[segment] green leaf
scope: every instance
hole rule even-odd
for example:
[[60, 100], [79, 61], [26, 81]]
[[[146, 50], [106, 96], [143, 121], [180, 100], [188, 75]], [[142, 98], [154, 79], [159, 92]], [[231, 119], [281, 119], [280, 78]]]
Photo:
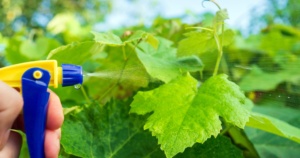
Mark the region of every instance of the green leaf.
[[[222, 25], [219, 24], [220, 23], [224, 23], [224, 20], [229, 19], [229, 18], [228, 14], [227, 9], [222, 9], [218, 11], [217, 11], [215, 16], [213, 20], [213, 26], [211, 27], [215, 27], [216, 25], [216, 32], [218, 32], [218, 31]], [[218, 23], [219, 25], [217, 25]]]
[[24, 55], [30, 58], [31, 59], [38, 59], [44, 56], [47, 52], [49, 43], [48, 42], [47, 38], [43, 37], [40, 37], [36, 39], [36, 41], [27, 40], [23, 41], [20, 47], [20, 52]]
[[63, 64], [61, 63], [68, 64], [80, 65], [82, 64], [93, 56], [99, 53], [103, 50], [103, 47], [97, 43], [96, 42], [88, 41], [88, 42], [74, 43], [64, 46], [62, 46], [56, 49], [52, 50], [49, 54], [47, 58], [47, 60], [51, 60], [52, 59], [57, 60], [58, 64], [59, 65]]
[[274, 56], [278, 51], [291, 51], [293, 46], [298, 42], [297, 38], [283, 35], [280, 31], [271, 31], [271, 32], [264, 36], [261, 40], [262, 41], [260, 46], [259, 48], [264, 51], [268, 53], [270, 56]]
[[132, 35], [126, 41], [122, 42], [122, 40], [117, 36], [112, 33], [103, 33], [91, 32], [93, 33], [95, 37], [95, 41], [99, 43], [111, 46], [123, 46], [129, 43], [140, 40], [141, 39], [146, 39], [144, 40], [153, 46], [153, 48], [157, 49], [158, 45], [158, 40], [153, 37], [154, 36], [149, 33], [145, 33], [147, 32], [139, 30]]
[[124, 43], [128, 43], [139, 40], [142, 38], [145, 38], [147, 35], [148, 34], [144, 31], [139, 30], [137, 31], [132, 35], [129, 37], [130, 38], [125, 41], [124, 42]]
[[158, 48], [159, 41], [151, 34], [149, 33], [145, 33], [147, 32], [139, 30], [137, 31], [131, 36], [130, 37], [130, 38], [125, 41], [124, 40], [124, 44], [139, 40], [141, 39], [145, 39], [145, 41], [151, 45], [155, 50]]
[[[211, 51], [217, 49], [216, 41], [215, 40], [214, 35], [212, 32], [206, 31], [200, 31], [202, 32], [197, 31], [193, 31], [185, 34], [186, 38], [180, 41], [179, 43], [177, 55], [179, 56], [183, 56], [198, 55], [208, 51]], [[226, 46], [233, 42], [234, 37], [234, 33], [233, 31], [229, 29], [224, 32], [224, 37], [223, 46]], [[222, 37], [222, 33], [219, 37], [220, 38]]]
[[145, 41], [149, 43], [153, 48], [157, 50], [159, 43], [159, 42], [152, 34], [148, 34], [148, 35]]
[[296, 36], [294, 37], [300, 38], [300, 33], [299, 29], [296, 28], [298, 27], [294, 27], [290, 25], [276, 24], [274, 24], [270, 26], [270, 29], [273, 30], [277, 30], [281, 31], [281, 32], [291, 36]]
[[59, 34], [59, 36], [62, 36], [64, 43], [68, 43], [67, 44], [74, 42], [75, 41], [81, 42], [79, 41], [84, 41], [91, 40], [92, 38], [90, 33], [91, 27], [91, 25], [82, 26], [76, 17], [76, 15], [69, 12], [68, 13], [64, 12], [65, 13], [60, 13], [56, 14], [52, 20], [47, 24], [47, 29], [51, 34], [55, 35]]
[[254, 146], [248, 138], [244, 130], [239, 129], [235, 127], [233, 127], [228, 130], [228, 132], [229, 134], [234, 143], [235, 144], [241, 149], [243, 150], [243, 154], [245, 157], [254, 158], [259, 158], [259, 156]]
[[261, 53], [261, 49], [260, 51], [259, 46], [261, 45], [262, 39], [262, 35], [258, 34], [260, 35], [251, 35], [246, 39], [241, 35], [236, 35], [235, 37], [234, 44], [234, 48], [238, 49], [238, 51], [244, 50], [240, 53], [243, 53], [245, 51], [251, 51], [252, 55], [254, 53]]
[[75, 106], [73, 107], [67, 108], [63, 108], [63, 114], [66, 115], [75, 110], [78, 108], [79, 108], [79, 106]]
[[73, 28], [71, 27], [79, 28], [80, 26], [80, 24], [78, 20], [76, 20], [75, 16], [69, 13], [59, 13], [61, 14], [57, 14], [47, 25], [47, 30], [53, 34], [55, 35], [61, 33], [68, 31], [68, 29]]
[[6, 59], [12, 64], [16, 64], [30, 61], [30, 59], [26, 56], [22, 54], [21, 54], [20, 50], [20, 46], [22, 42], [18, 39], [18, 38], [14, 37], [12, 38], [8, 41], [8, 45], [6, 49], [5, 50]]
[[178, 154], [175, 158], [223, 158], [243, 158], [243, 156], [241, 150], [236, 147], [232, 144], [230, 139], [224, 136], [219, 135], [217, 138], [213, 138], [213, 137], [209, 139], [203, 144], [198, 144], [200, 143], [195, 144], [192, 148], [187, 148], [185, 152], [183, 153]]
[[[274, 134], [258, 129], [249, 127], [245, 127], [245, 130], [249, 138], [253, 143], [259, 154], [261, 158], [267, 158], [272, 157], [276, 158], [289, 157], [298, 157], [300, 153], [300, 144], [294, 141]], [[299, 123], [300, 119], [299, 115], [300, 111], [295, 109], [285, 107], [283, 108], [266, 107], [260, 106], [255, 106], [253, 109], [254, 112], [262, 114], [272, 118], [273, 119], [265, 121], [265, 123], [269, 123], [270, 120], [271, 124], [265, 126], [269, 127], [270, 125], [272, 130], [276, 126], [277, 126], [274, 131], [281, 133], [291, 133], [290, 127], [291, 125], [295, 127], [300, 128]], [[281, 123], [277, 123], [278, 120], [282, 121], [286, 122], [284, 126], [280, 126]], [[271, 121], [275, 118], [277, 121], [273, 122]], [[285, 128], [288, 122], [288, 128]], [[299, 131], [297, 134], [299, 139]], [[258, 123], [261, 124], [263, 123]]]
[[277, 119], [270, 116], [265, 115], [260, 113], [254, 112], [253, 113], [255, 117], [251, 117], [249, 121], [246, 125], [250, 127], [251, 127], [263, 130], [280, 136], [285, 137], [292, 140], [297, 142], [300, 143], [300, 129], [292, 126], [285, 122]]
[[82, 158], [77, 156], [76, 156], [66, 153], [64, 148], [60, 143], [60, 148], [59, 157], [57, 158]]
[[212, 25], [213, 21], [214, 17], [216, 16], [211, 13], [207, 12], [208, 13], [203, 14], [203, 18], [204, 20], [202, 22], [203, 27], [210, 27], [214, 25]]
[[245, 99], [245, 104], [244, 108], [245, 108], [249, 111], [251, 111], [254, 106], [254, 103], [248, 98]]
[[65, 119], [62, 129], [62, 137], [61, 141], [66, 153], [87, 158], [95, 157], [104, 158], [125, 158], [140, 157], [157, 158], [164, 157], [163, 152], [159, 150], [159, 146], [157, 145], [157, 141], [155, 137], [151, 136], [151, 133], [143, 130], [142, 127], [146, 119], [140, 116], [127, 114], [129, 111], [131, 100], [125, 102], [116, 100], [113, 100], [104, 106], [94, 103], [91, 105], [84, 105], [82, 108], [68, 114]]
[[110, 32], [106, 33], [90, 32], [95, 36], [94, 40], [98, 43], [107, 45], [112, 46], [123, 46], [124, 44], [119, 37]]
[[246, 74], [239, 83], [239, 85], [243, 91], [247, 92], [256, 91], [267, 91], [275, 89], [280, 83], [287, 81], [295, 83], [299, 83], [300, 79], [300, 76], [295, 69], [291, 67], [287, 70], [278, 71], [277, 73], [268, 73], [261, 70], [258, 66], [254, 65], [251, 68], [251, 69], [250, 73]]
[[247, 92], [254, 91], [266, 91], [270, 90], [275, 89], [278, 84], [284, 81], [286, 77], [280, 75], [276, 73], [272, 74], [266, 73], [261, 70], [258, 66], [255, 65], [251, 67], [251, 69], [250, 73], [246, 74], [239, 83], [239, 85], [243, 91]]
[[152, 77], [157, 78], [165, 82], [168, 82], [173, 79], [180, 75], [184, 72], [190, 71], [192, 72], [199, 71], [203, 70], [203, 66], [202, 62], [199, 58], [195, 56], [185, 57], [176, 58], [176, 48], [172, 47], [173, 42], [170, 41], [166, 39], [160, 37], [156, 37], [158, 40], [160, 44], [157, 50], [156, 50], [147, 43], [145, 42], [141, 42], [136, 50], [139, 58], [145, 67], [148, 72]]
[[[242, 131], [241, 129], [235, 127], [231, 127], [228, 131], [228, 133], [233, 141], [239, 148], [243, 150], [243, 154], [245, 157], [258, 158], [259, 158], [259, 156], [254, 146], [248, 138], [246, 134], [243, 129]], [[252, 109], [254, 106], [253, 102], [250, 99], [246, 98], [245, 102], [245, 106], [244, 106], [248, 111], [252, 111]]]
[[143, 92], [139, 92], [134, 96], [134, 100], [131, 106], [131, 113], [136, 113], [142, 115], [153, 112], [146, 123], [143, 129], [149, 129], [158, 139], [162, 150], [164, 150], [168, 158], [175, 156], [178, 152], [183, 152], [185, 148], [190, 147], [197, 142], [202, 143], [212, 136], [217, 136], [222, 128], [219, 116], [221, 116], [225, 121], [242, 128], [244, 127], [250, 115], [248, 111], [242, 106], [245, 102], [245, 96], [234, 83], [227, 80], [227, 75], [223, 74], [209, 78], [197, 91], [197, 81], [189, 75], [179, 77], [160, 87], [151, 91]]
[[[96, 61], [102, 65], [94, 72], [96, 73], [91, 73], [92, 77], [86, 79], [83, 85], [87, 86], [89, 95], [94, 99], [98, 99], [106, 95], [102, 101], [104, 102], [110, 100], [111, 97], [121, 99], [131, 96], [133, 91], [137, 90], [138, 88], [147, 86], [150, 78], [146, 71], [144, 67], [138, 58], [135, 52], [132, 52], [129, 58], [124, 69], [125, 60], [121, 54], [122, 48], [120, 47], [106, 47], [106, 52], [108, 52], [108, 57], [105, 59], [97, 59]], [[125, 53], [129, 54], [131, 51], [135, 51], [134, 47], [129, 44], [125, 46]], [[121, 73], [122, 77], [120, 79]], [[112, 87], [116, 87], [112, 89]]]

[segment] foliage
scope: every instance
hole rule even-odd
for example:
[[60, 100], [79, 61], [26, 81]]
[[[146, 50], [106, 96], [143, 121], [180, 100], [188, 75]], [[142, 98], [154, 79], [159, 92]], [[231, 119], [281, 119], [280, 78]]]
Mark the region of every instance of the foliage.
[[[211, 14], [205, 14], [206, 19], [200, 23], [190, 25], [181, 23], [181, 19], [166, 20], [160, 17], [156, 18], [151, 27], [137, 26], [123, 28], [104, 33], [92, 31], [93, 20], [85, 16], [88, 10], [78, 10], [80, 14], [88, 23], [79, 22], [73, 11], [77, 11], [75, 5], [71, 12], [55, 14], [54, 18], [43, 29], [20, 30], [14, 34], [7, 34], [0, 38], [1, 45], [5, 45], [4, 51], [0, 51], [1, 65], [6, 66], [30, 61], [50, 59], [57, 60], [59, 64], [64, 63], [82, 65], [85, 77], [81, 90], [77, 90], [72, 87], [61, 87], [52, 90], [59, 95], [64, 109], [65, 121], [62, 127], [62, 133], [60, 157], [76, 158], [81, 157], [134, 157], [138, 158], [191, 157], [294, 157], [299, 155], [300, 132], [299, 119], [299, 99], [300, 77], [298, 72], [299, 64], [299, 55], [300, 31], [295, 27], [270, 23], [261, 33], [244, 38], [239, 31], [225, 28], [224, 20], [230, 19], [226, 9], [219, 8], [215, 15]], [[21, 157], [28, 157], [28, 152], [25, 143], [22, 150]], [[56, 2], [64, 7], [72, 2]]]
[[[271, 156], [274, 157], [298, 157], [299, 152], [300, 144], [290, 140], [284, 138], [258, 129], [252, 128], [247, 127], [245, 131], [253, 143], [254, 145], [261, 157], [266, 158]], [[299, 110], [296, 110], [292, 108], [274, 107], [267, 107], [261, 106], [259, 107], [254, 107], [253, 111], [261, 113], [265, 115], [270, 115], [268, 116], [278, 120], [276, 122], [280, 123], [280, 122], [284, 121], [294, 126], [299, 128], [299, 120], [300, 122], [299, 114]], [[289, 130], [290, 127], [286, 128], [280, 128], [286, 132], [290, 132], [293, 130]], [[273, 131], [277, 131], [279, 130], [275, 130]]]
[[158, 147], [156, 139], [151, 136], [152, 135], [141, 128], [146, 119], [135, 115], [128, 115], [129, 109], [128, 103], [130, 100], [125, 102], [116, 100], [111, 100], [110, 102], [103, 106], [96, 103], [89, 105], [85, 105], [79, 109], [77, 109], [66, 116], [66, 120], [62, 128], [62, 133], [64, 136], [61, 141], [66, 153], [72, 153], [72, 155], [83, 157], [147, 157], [159, 157], [163, 156], [163, 153], [157, 149]]
[[[186, 56], [195, 55], [209, 51], [214, 50], [212, 49], [217, 49], [217, 45], [214, 38], [214, 34], [212, 32], [208, 32], [208, 31], [203, 32], [193, 31], [195, 32], [191, 32], [184, 34], [189, 38], [183, 39], [185, 40], [180, 41], [178, 49], [178, 56]], [[224, 33], [224, 41], [223, 46], [227, 46], [228, 45], [232, 42], [234, 34], [232, 30], [226, 30]], [[220, 39], [222, 35], [219, 35], [219, 37]]]
[[[70, 64], [70, 63], [79, 65], [83, 64], [86, 60], [99, 53], [102, 51], [101, 46], [95, 42], [89, 42], [91, 41], [87, 42], [77, 43], [75, 42], [66, 46], [62, 46], [51, 51], [48, 56], [47, 59], [48, 60], [55, 59], [57, 60], [59, 65], [62, 63]], [[74, 55], [75, 53], [76, 55], [76, 56]], [[86, 53], [81, 53], [84, 52]], [[80, 55], [82, 56], [77, 56]]]
[[73, 13], [77, 13], [79, 16], [81, 18], [88, 22], [94, 23], [99, 20], [102, 20], [105, 14], [110, 11], [110, 2], [105, 0], [100, 2], [96, 0], [81, 0], [80, 2], [74, 1], [63, 1], [51, 0], [46, 2], [42, 0], [1, 0], [0, 7], [1, 9], [0, 14], [0, 18], [3, 25], [1, 32], [3, 31], [5, 35], [11, 36], [12, 34], [20, 29], [19, 27], [26, 26], [30, 28], [44, 28], [46, 24], [41, 24], [38, 19], [38, 17], [42, 17], [48, 20], [51, 20], [52, 16], [62, 12]]
[[141, 42], [136, 50], [139, 58], [144, 65], [149, 74], [154, 78], [157, 78], [165, 82], [168, 82], [173, 79], [185, 72], [189, 71], [191, 72], [202, 71], [204, 66], [202, 62], [198, 57], [194, 56], [176, 58], [176, 48], [172, 47], [173, 42], [170, 41], [166, 39], [159, 37], [157, 37], [158, 40], [160, 44], [158, 48], [156, 50], [148, 44], [145, 42]]
[[216, 137], [222, 128], [219, 116], [223, 117], [228, 122], [233, 124], [241, 128], [243, 128], [248, 120], [249, 112], [241, 106], [245, 103], [245, 96], [239, 91], [239, 87], [233, 83], [228, 81], [226, 75], [219, 75], [208, 79], [197, 91], [197, 81], [188, 74], [185, 76], [179, 77], [160, 87], [154, 90], [146, 92], [139, 92], [134, 98], [132, 105], [131, 113], [144, 114], [154, 111], [154, 112], [148, 119], [143, 129], [149, 129], [158, 139], [158, 143], [162, 145], [161, 149], [165, 151], [167, 157], [172, 157], [179, 152], [183, 152], [186, 147], [191, 147], [196, 142], [202, 143], [212, 136], [212, 135]]
[[[245, 92], [258, 91], [265, 91], [274, 90], [277, 86], [279, 84], [283, 82], [291, 82], [295, 81], [295, 83], [299, 82], [300, 77], [296, 72], [295, 70], [291, 69], [275, 72], [277, 73], [271, 73], [263, 72], [260, 68], [255, 65], [253, 65], [249, 74], [245, 75], [243, 79], [239, 84], [242, 90], [247, 91]], [[267, 85], [265, 81], [269, 81]]]

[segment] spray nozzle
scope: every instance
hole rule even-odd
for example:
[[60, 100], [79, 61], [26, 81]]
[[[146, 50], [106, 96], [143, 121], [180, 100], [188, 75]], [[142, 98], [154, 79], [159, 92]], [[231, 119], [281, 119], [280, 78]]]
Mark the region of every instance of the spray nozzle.
[[83, 81], [83, 74], [82, 67], [77, 65], [65, 64], [63, 64], [61, 65], [62, 69], [62, 85], [63, 87], [68, 86], [73, 86], [79, 84], [81, 85]]

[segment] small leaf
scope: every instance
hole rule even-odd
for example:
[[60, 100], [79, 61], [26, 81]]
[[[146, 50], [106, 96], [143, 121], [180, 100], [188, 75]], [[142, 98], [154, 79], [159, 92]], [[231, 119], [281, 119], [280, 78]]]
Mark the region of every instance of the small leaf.
[[142, 39], [146, 39], [144, 40], [149, 43], [154, 49], [157, 49], [158, 47], [159, 41], [152, 35], [153, 34], [147, 33], [144, 31], [139, 30], [137, 31], [131, 36], [130, 37], [128, 40], [124, 41], [124, 43], [128, 43]]
[[79, 106], [76, 106], [68, 108], [63, 108], [63, 114], [66, 115], [75, 110], [79, 108]]
[[102, 33], [92, 32], [95, 36], [95, 41], [99, 43], [111, 46], [123, 46], [129, 43], [142, 39], [144, 39], [156, 49], [157, 49], [158, 43], [157, 39], [154, 38], [150, 33], [146, 33], [145, 31], [138, 30], [125, 41], [123, 43], [120, 38], [112, 33]]
[[199, 71], [203, 70], [203, 66], [202, 62], [199, 58], [195, 56], [185, 57], [176, 58], [176, 48], [170, 46], [174, 43], [166, 39], [159, 37], [155, 37], [159, 40], [160, 45], [157, 50], [156, 50], [149, 45], [149, 44], [145, 42], [141, 42], [136, 50], [139, 58], [145, 67], [148, 72], [152, 77], [157, 78], [165, 82], [168, 82], [173, 79], [180, 75], [184, 72], [190, 71], [192, 72]]
[[139, 92], [134, 96], [134, 100], [131, 105], [131, 113], [136, 113], [142, 115], [153, 112], [145, 124], [144, 129], [149, 129], [153, 135], [157, 137], [162, 150], [164, 150], [167, 157], [174, 157], [178, 152], [183, 152], [185, 148], [193, 146], [197, 142], [202, 143], [212, 136], [217, 136], [222, 128], [219, 118], [220, 115], [225, 121], [237, 126], [243, 129], [250, 115], [250, 113], [242, 106], [245, 102], [245, 96], [234, 83], [227, 80], [227, 76], [223, 74], [209, 78], [197, 91], [197, 81], [189, 75], [181, 76], [158, 88], [151, 91], [143, 92]]
[[123, 46], [124, 44], [119, 37], [110, 32], [106, 33], [90, 32], [95, 36], [94, 40], [98, 43], [107, 45], [112, 46]]
[[[213, 33], [208, 31], [200, 31], [202, 32], [196, 31], [191, 32], [187, 33], [184, 35], [188, 37], [184, 39], [179, 42], [178, 50], [177, 55], [179, 56], [183, 56], [198, 55], [208, 51], [211, 51], [217, 49], [217, 47], [215, 39]], [[227, 46], [227, 45], [231, 44], [234, 38], [234, 32], [231, 30], [226, 30], [224, 33], [224, 37], [223, 46]], [[222, 33], [219, 37], [220, 38], [222, 37]]]
[[61, 63], [68, 64], [80, 65], [82, 64], [90, 58], [95, 55], [101, 52], [103, 48], [103, 47], [96, 43], [97, 42], [87, 41], [89, 42], [74, 43], [64, 46], [59, 47], [56, 49], [52, 50], [49, 54], [47, 58], [47, 60], [51, 60], [52, 59], [57, 60], [59, 66]]
[[216, 32], [218, 32], [218, 31], [222, 25], [218, 25], [216, 24], [221, 23], [225, 22], [223, 21], [230, 18], [229, 17], [228, 14], [227, 9], [223, 9], [218, 11], [217, 12], [213, 20], [213, 26], [211, 27], [215, 27], [216, 25]]
[[144, 37], [145, 37], [147, 33], [144, 32], [146, 31], [137, 30], [139, 31], [137, 31], [132, 35], [129, 37], [130, 38], [125, 41], [124, 42], [124, 43], [128, 43], [139, 40]]
[[147, 41], [153, 48], [157, 50], [158, 48], [159, 42], [152, 34], [148, 34], [146, 39], [146, 43]]

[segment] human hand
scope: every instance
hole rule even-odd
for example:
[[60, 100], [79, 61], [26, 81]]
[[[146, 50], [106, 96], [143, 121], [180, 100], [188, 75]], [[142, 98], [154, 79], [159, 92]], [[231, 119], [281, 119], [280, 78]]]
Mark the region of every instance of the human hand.
[[[25, 131], [23, 117], [20, 113], [23, 107], [23, 99], [19, 92], [13, 88], [4, 83], [5, 82], [0, 81], [0, 158], [15, 158], [19, 157], [20, 151], [22, 144], [22, 137], [17, 133], [10, 130], [13, 129]], [[49, 90], [50, 93], [48, 111], [46, 125], [44, 150], [45, 150], [45, 158], [57, 158], [59, 153], [60, 147], [61, 127], [64, 119], [63, 110], [61, 105], [60, 100], [57, 95], [53, 92]]]

